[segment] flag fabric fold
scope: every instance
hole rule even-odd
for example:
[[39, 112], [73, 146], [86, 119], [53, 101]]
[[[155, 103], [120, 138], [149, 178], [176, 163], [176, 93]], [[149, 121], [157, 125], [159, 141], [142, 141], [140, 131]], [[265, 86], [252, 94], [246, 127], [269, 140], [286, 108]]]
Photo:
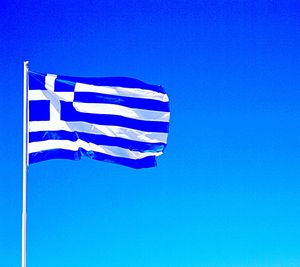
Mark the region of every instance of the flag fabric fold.
[[30, 164], [51, 159], [64, 159], [79, 160], [83, 156], [97, 160], [115, 163], [134, 168], [144, 168], [156, 166], [156, 157], [162, 155], [166, 147], [169, 128], [170, 113], [168, 97], [162, 86], [147, 84], [136, 79], [120, 77], [104, 78], [92, 78], [74, 77], [40, 73], [29, 71], [29, 88], [28, 92], [29, 118], [28, 132], [29, 130], [28, 146], [29, 160]]

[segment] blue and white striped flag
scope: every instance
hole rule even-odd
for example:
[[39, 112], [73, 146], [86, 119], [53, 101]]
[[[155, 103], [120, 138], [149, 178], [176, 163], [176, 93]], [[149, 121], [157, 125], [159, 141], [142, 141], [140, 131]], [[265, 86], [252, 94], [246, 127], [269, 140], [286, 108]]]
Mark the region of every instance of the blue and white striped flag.
[[147, 84], [136, 79], [119, 77], [109, 78], [93, 78], [71, 77], [58, 75], [37, 73], [29, 70], [29, 88], [28, 92], [29, 108], [29, 138], [28, 151], [30, 164], [51, 159], [65, 159], [78, 160], [83, 156], [102, 161], [111, 162], [135, 168], [143, 168], [156, 166], [156, 157], [162, 155], [166, 146], [170, 119], [169, 100], [167, 95], [161, 86]]

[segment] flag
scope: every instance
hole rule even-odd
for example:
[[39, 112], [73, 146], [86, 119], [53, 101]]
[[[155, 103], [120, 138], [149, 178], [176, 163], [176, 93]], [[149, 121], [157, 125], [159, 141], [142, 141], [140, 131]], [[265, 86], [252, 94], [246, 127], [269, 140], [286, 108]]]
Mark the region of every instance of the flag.
[[40, 73], [29, 71], [28, 107], [29, 105], [28, 142], [29, 164], [52, 159], [65, 159], [78, 160], [85, 156], [92, 159], [119, 164], [134, 168], [144, 168], [156, 166], [156, 157], [162, 155], [166, 147], [169, 127], [170, 114], [168, 97], [162, 86], [153, 85], [131, 78], [120, 77], [100, 78], [94, 78], [74, 77]]

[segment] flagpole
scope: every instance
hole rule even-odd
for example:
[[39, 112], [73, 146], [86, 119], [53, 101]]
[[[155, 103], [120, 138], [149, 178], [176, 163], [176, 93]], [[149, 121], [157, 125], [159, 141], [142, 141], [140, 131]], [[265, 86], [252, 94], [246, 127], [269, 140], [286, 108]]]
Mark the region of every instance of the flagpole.
[[23, 191], [22, 198], [22, 267], [26, 267], [26, 232], [27, 218], [27, 178], [28, 156], [28, 98], [28, 69], [29, 61], [24, 61], [24, 71], [23, 94], [23, 188], [22, 193]]

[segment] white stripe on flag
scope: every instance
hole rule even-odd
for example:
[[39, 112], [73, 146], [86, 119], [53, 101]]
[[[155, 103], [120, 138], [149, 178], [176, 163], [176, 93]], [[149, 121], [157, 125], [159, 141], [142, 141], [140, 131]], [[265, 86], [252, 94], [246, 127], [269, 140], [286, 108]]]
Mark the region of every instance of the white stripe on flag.
[[151, 99], [160, 101], [164, 102], [168, 102], [169, 100], [167, 95], [162, 93], [157, 92], [150, 90], [135, 88], [116, 87], [110, 86], [98, 86], [86, 84], [78, 83], [76, 83], [75, 88], [75, 92], [89, 92], [105, 94], [112, 95], [130, 97], [138, 98]]
[[152, 143], [167, 143], [167, 139], [168, 133], [150, 132], [143, 131], [117, 126], [106, 126], [88, 123], [89, 122], [70, 122], [60, 121], [53, 123], [50, 121], [29, 121], [29, 132], [48, 131], [58, 131], [62, 130], [70, 132], [82, 132], [92, 134], [106, 135], [106, 136], [123, 138], [129, 140]]
[[60, 100], [71, 102], [74, 100], [74, 93], [72, 92], [54, 92], [46, 90], [29, 90], [28, 93], [28, 99], [29, 101], [34, 100], [50, 100], [50, 98], [56, 97]]
[[94, 114], [95, 114], [117, 115], [121, 116], [134, 119], [148, 121], [158, 121], [169, 122], [170, 117], [170, 113], [166, 112], [147, 110], [130, 108], [118, 105], [113, 104], [85, 103], [77, 102], [73, 102], [73, 105], [76, 110], [80, 112]]
[[57, 149], [64, 149], [73, 151], [77, 151], [80, 147], [87, 151], [91, 151], [98, 152], [108, 155], [116, 157], [128, 158], [133, 159], [140, 159], [149, 156], [158, 156], [162, 154], [162, 152], [143, 152], [133, 151], [119, 147], [115, 146], [111, 146], [95, 145], [96, 144], [86, 142], [82, 140], [78, 140], [74, 142], [67, 140], [48, 140], [44, 141], [29, 143], [29, 153], [33, 153], [46, 150]]

